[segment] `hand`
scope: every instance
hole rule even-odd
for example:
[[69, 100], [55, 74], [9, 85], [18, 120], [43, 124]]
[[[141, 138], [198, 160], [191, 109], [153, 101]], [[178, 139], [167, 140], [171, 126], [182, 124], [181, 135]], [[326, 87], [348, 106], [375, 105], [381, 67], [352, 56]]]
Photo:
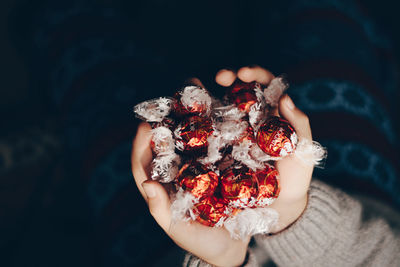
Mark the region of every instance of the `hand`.
[[[223, 228], [211, 228], [195, 222], [188, 223], [182, 222], [171, 224], [170, 201], [166, 190], [162, 185], [149, 179], [152, 156], [150, 145], [151, 136], [150, 132], [151, 128], [148, 123], [141, 123], [133, 143], [132, 156], [132, 171], [137, 185], [141, 193], [148, 204], [151, 213], [157, 222], [163, 229], [179, 246], [210, 263], [219, 266], [233, 266], [240, 265], [244, 260], [250, 237], [243, 241], [231, 239], [230, 234]], [[305, 164], [292, 155], [278, 162], [276, 166], [280, 174], [281, 193], [279, 197], [270, 207], [275, 209], [280, 215], [278, 226], [273, 231], [277, 232], [283, 230], [297, 219], [303, 211], [307, 202], [307, 192], [311, 178], [313, 167]], [[270, 72], [260, 67], [242, 67], [237, 73], [230, 70], [220, 70], [215, 77], [217, 83], [223, 86], [230, 86], [237, 77], [245, 82], [256, 81], [266, 86], [274, 77]], [[296, 108], [288, 95], [280, 99], [278, 110], [274, 111], [276, 115], [280, 114], [292, 124], [300, 138], [312, 139], [311, 132], [307, 116]], [[192, 79], [191, 83], [202, 86], [201, 82], [197, 79]]]
[[[276, 233], [285, 229], [298, 219], [306, 207], [308, 197], [307, 193], [311, 179], [313, 170], [313, 166], [307, 165], [295, 156], [291, 155], [281, 160], [276, 162], [276, 167], [279, 173], [281, 190], [278, 198], [270, 207], [276, 210], [279, 214], [279, 221], [277, 226], [273, 232]], [[279, 115], [285, 118], [295, 129], [300, 141], [304, 139], [312, 140], [312, 136], [308, 117], [300, 110], [296, 107], [288, 95], [284, 95], [279, 102], [278, 109], [274, 111], [275, 115]], [[269, 71], [258, 66], [253, 67], [243, 67], [236, 72], [229, 70], [220, 70], [216, 76], [216, 82], [223, 86], [229, 86], [238, 78], [245, 82], [249, 82], [256, 81], [262, 84], [266, 85], [275, 77]]]
[[[237, 266], [242, 264], [245, 258], [250, 237], [243, 240], [233, 240], [226, 229], [221, 227], [215, 228], [205, 226], [197, 222], [171, 222], [171, 203], [166, 190], [160, 183], [150, 180], [149, 177], [152, 159], [152, 152], [150, 147], [151, 135], [150, 131], [151, 129], [150, 125], [146, 123], [140, 123], [137, 134], [133, 142], [132, 155], [131, 153], [132, 172], [136, 183], [142, 195], [148, 204], [150, 212], [156, 221], [176, 244], [200, 258], [211, 264], [219, 266]], [[203, 86], [198, 79], [191, 79], [191, 83]]]

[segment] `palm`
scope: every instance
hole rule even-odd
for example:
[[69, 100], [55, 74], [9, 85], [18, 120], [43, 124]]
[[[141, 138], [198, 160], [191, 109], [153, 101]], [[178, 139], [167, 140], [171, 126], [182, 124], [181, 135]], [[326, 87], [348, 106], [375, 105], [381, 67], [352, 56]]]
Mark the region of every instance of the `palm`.
[[169, 231], [167, 232], [178, 245], [187, 250], [197, 255], [203, 255], [203, 258], [212, 259], [216, 259], [222, 256], [233, 259], [237, 257], [239, 261], [245, 255], [250, 238], [243, 240], [233, 240], [230, 236], [229, 232], [224, 228], [220, 227], [211, 227], [205, 226], [197, 222], [188, 223], [186, 222], [177, 222], [171, 224]]
[[283, 200], [283, 201], [294, 200], [299, 198], [303, 196], [307, 190], [312, 176], [313, 167], [306, 165], [300, 160], [294, 156], [290, 156], [281, 160], [276, 163], [276, 167], [279, 173], [281, 189], [279, 198], [275, 201], [278, 203]]
[[[313, 170], [313, 166], [307, 165], [293, 155], [276, 162], [276, 167], [280, 175], [280, 183], [281, 191], [279, 197], [270, 207], [275, 209], [285, 221], [277, 230], [281, 230], [298, 217], [304, 208], [306, 199], [307, 192], [311, 179]], [[222, 70], [216, 75], [216, 82], [223, 86], [229, 86], [238, 78], [246, 82], [256, 81], [265, 85], [269, 83], [274, 77], [270, 72], [260, 67], [242, 67], [237, 73], [227, 70]], [[293, 111], [287, 105], [288, 97], [286, 96], [280, 99], [278, 108], [273, 111], [274, 115], [281, 116], [288, 120], [294, 127], [298, 135], [299, 139], [305, 139], [312, 140], [311, 130], [309, 124], [307, 116], [295, 107]], [[287, 207], [293, 207], [292, 210]]]
[[[149, 179], [150, 168], [153, 157], [150, 145], [151, 139], [150, 124], [142, 123], [139, 127], [133, 145], [131, 158], [133, 175], [136, 183], [144, 199], [148, 202], [150, 211], [157, 222], [170, 237], [182, 248], [215, 265], [240, 265], [244, 259], [250, 238], [243, 240], [232, 240], [229, 233], [225, 228], [215, 228], [204, 226], [197, 222], [172, 222], [170, 209], [171, 205], [168, 194], [162, 185]], [[271, 205], [280, 215], [279, 224], [275, 232], [282, 230], [296, 220], [304, 209], [307, 201], [307, 192], [311, 178], [313, 167], [306, 165], [294, 156], [289, 156], [277, 162], [276, 167], [280, 174], [281, 193], [278, 199]], [[257, 81], [262, 84], [268, 84], [274, 76], [268, 71], [260, 67], [243, 67], [236, 73], [230, 70], [220, 70], [216, 76], [216, 82], [223, 86], [229, 86], [238, 78], [245, 82]], [[284, 96], [279, 103], [279, 107], [275, 112], [288, 120], [294, 127], [300, 139], [311, 139], [311, 132], [307, 116], [292, 105], [289, 96]], [[203, 86], [199, 80], [194, 78], [189, 82]]]
[[[151, 211], [158, 223], [163, 229], [174, 241], [178, 245], [184, 249], [209, 261], [221, 264], [218, 259], [222, 257], [225, 259], [222, 263], [228, 259], [234, 263], [239, 262], [244, 258], [249, 240], [249, 237], [245, 240], [232, 240], [229, 233], [226, 229], [221, 227], [215, 228], [205, 226], [197, 222], [172, 222], [170, 207], [170, 201], [165, 188], [156, 182], [152, 181], [153, 185], [157, 186], [159, 191], [158, 194], [162, 196], [160, 206], [158, 211]], [[142, 183], [149, 180], [150, 167], [153, 158], [150, 143], [151, 137], [150, 133], [151, 127], [146, 122], [139, 125], [138, 131], [133, 143], [132, 156], [132, 171], [137, 185], [144, 198], [148, 201], [142, 185]]]

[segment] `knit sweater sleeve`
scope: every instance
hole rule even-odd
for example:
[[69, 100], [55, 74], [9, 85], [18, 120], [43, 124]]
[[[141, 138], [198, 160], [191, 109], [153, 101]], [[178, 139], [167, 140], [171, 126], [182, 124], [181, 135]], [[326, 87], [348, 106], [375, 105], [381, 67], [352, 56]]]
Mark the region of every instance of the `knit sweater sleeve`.
[[400, 262], [399, 254], [400, 250], [400, 244], [396, 229], [391, 229], [384, 218], [370, 215], [368, 210], [364, 210], [360, 203], [341, 191], [330, 187], [318, 181], [313, 181], [310, 187], [308, 205], [302, 216], [289, 228], [278, 234], [270, 236], [257, 236], [257, 243], [262, 246], [276, 264], [280, 266], [398, 266]]
[[[214, 266], [204, 261], [192, 254], [188, 253], [187, 253], [184, 260], [183, 265], [183, 267], [212, 267]], [[255, 255], [251, 249], [249, 249], [247, 255], [245, 262], [246, 263], [241, 266], [246, 267], [259, 267], [260, 265]]]
[[[397, 229], [391, 228], [383, 218], [368, 214], [370, 210], [364, 209], [359, 202], [341, 191], [333, 188], [315, 179], [311, 184], [309, 191], [309, 199], [307, 207], [301, 217], [291, 226], [278, 234], [272, 235], [262, 235], [256, 236], [256, 244], [279, 266], [400, 266], [400, 242]], [[191, 255], [187, 255], [185, 266], [211, 266]], [[250, 252], [248, 261], [245, 266], [261, 266], [254, 254]]]

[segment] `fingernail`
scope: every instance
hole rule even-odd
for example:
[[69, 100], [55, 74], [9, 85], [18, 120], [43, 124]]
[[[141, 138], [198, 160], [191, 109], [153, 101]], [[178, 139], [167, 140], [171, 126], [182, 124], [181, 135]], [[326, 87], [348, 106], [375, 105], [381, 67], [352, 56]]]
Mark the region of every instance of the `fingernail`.
[[287, 96], [286, 103], [287, 107], [291, 110], [292, 110], [296, 107], [295, 106], [292, 100], [289, 96]]
[[156, 193], [153, 186], [144, 182], [143, 181], [142, 186], [148, 198], [154, 198], [156, 195]]

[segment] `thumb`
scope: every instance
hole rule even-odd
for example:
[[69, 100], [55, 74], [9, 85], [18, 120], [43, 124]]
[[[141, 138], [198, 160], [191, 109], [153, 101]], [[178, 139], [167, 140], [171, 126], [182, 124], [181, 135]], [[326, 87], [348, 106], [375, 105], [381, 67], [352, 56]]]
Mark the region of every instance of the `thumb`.
[[171, 205], [169, 197], [166, 191], [163, 186], [159, 182], [147, 180], [142, 183], [142, 186], [147, 197], [147, 200], [150, 212], [159, 225], [163, 228], [164, 231], [168, 232], [169, 227], [171, 222], [171, 216], [170, 207]]
[[281, 116], [288, 120], [290, 124], [294, 127], [299, 139], [307, 139], [312, 140], [312, 135], [308, 116], [295, 106], [291, 98], [286, 94], [280, 99], [279, 104], [279, 112]]

